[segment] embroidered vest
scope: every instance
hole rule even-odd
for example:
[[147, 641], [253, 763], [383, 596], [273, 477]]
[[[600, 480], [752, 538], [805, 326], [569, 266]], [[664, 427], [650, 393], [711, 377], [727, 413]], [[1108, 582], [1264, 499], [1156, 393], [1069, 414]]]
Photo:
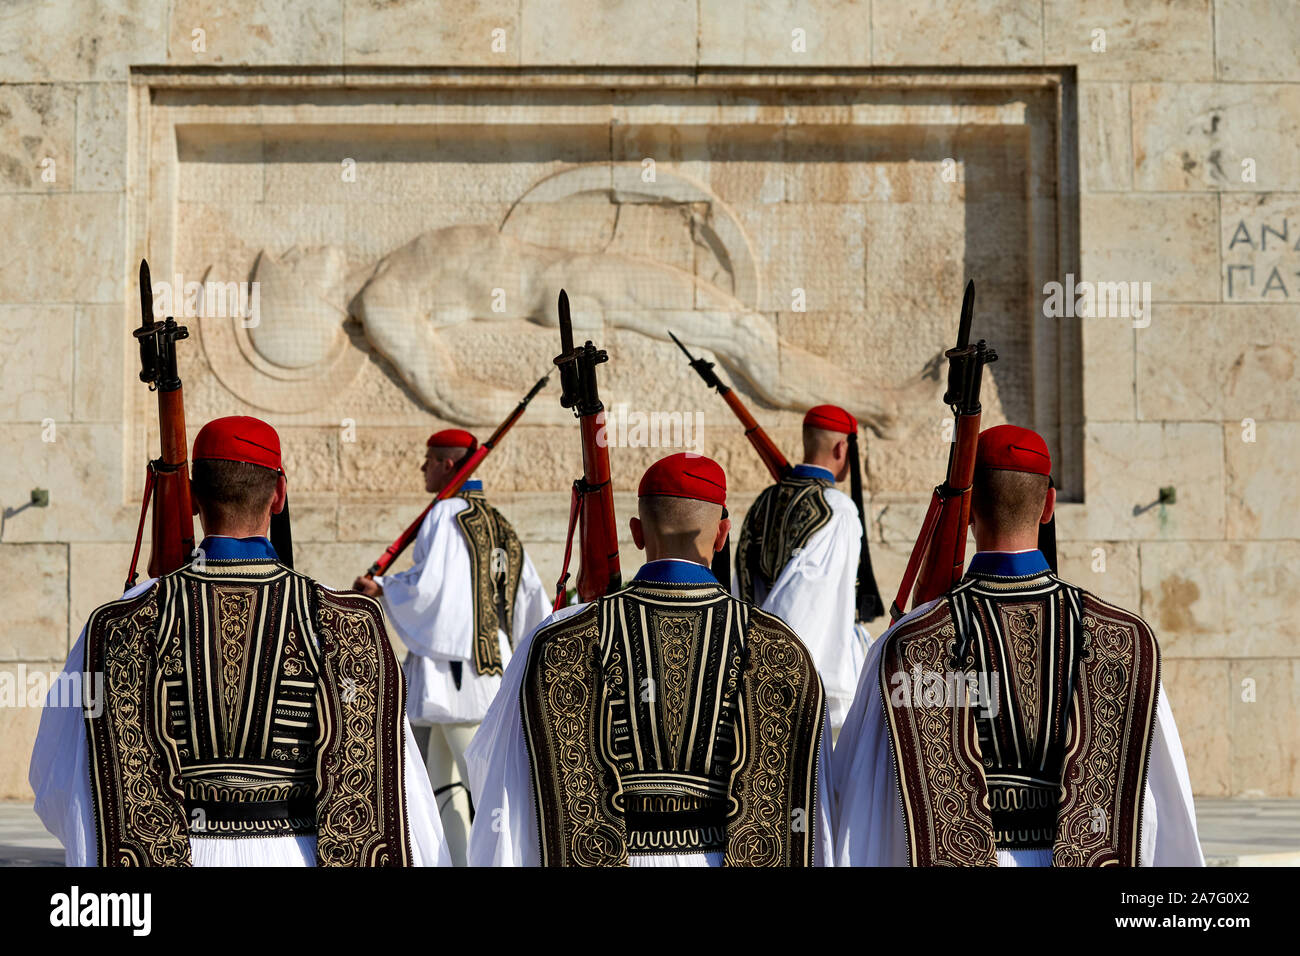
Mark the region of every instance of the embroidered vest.
[[316, 834], [320, 865], [404, 865], [410, 858], [403, 785], [404, 680], [387, 640], [377, 603], [359, 594], [333, 592], [273, 561], [209, 561], [167, 574], [142, 595], [103, 606], [92, 614], [86, 633], [86, 671], [104, 676], [103, 713], [86, 715], [99, 863], [105, 866], [189, 864], [191, 839]]
[[745, 516], [738, 543], [737, 576], [740, 597], [746, 601], [755, 602], [755, 583], [760, 579], [769, 589], [797, 549], [804, 547], [812, 536], [829, 522], [833, 511], [823, 492], [833, 484], [830, 480], [790, 476], [762, 491]]
[[496, 509], [488, 505], [482, 491], [463, 491], [460, 495], [469, 505], [455, 515], [469, 549], [473, 603], [474, 637], [474, 664], [478, 675], [501, 675], [503, 671], [498, 629], [504, 632], [513, 647], [513, 621], [514, 607], [523, 565], [523, 548], [511, 525]]
[[824, 692], [810, 657], [795, 635], [776, 618], [730, 596], [718, 586], [636, 582], [536, 634], [530, 649], [520, 698], [539, 814], [543, 865], [619, 865], [631, 855], [723, 850], [727, 865], [760, 866], [811, 865], [816, 839], [817, 762], [824, 714]]
[[1017, 578], [969, 575], [932, 609], [888, 633], [879, 675], [913, 865], [996, 865], [995, 849], [1052, 848], [1054, 866], [1138, 865], [1142, 806], [1159, 679], [1159, 647], [1144, 621], [1046, 573]]

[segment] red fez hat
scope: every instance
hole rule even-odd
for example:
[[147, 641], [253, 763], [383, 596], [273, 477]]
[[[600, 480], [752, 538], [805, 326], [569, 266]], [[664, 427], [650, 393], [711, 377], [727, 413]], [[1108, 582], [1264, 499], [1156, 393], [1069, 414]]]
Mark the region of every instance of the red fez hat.
[[976, 468], [1017, 471], [1046, 476], [1051, 475], [1051, 457], [1044, 439], [1033, 430], [1009, 424], [1004, 424], [985, 429], [979, 436], [976, 461]]
[[726, 489], [726, 476], [720, 465], [706, 457], [683, 452], [668, 456], [652, 464], [643, 475], [638, 490], [638, 497], [661, 496], [678, 497], [699, 500], [725, 507]]
[[812, 427], [847, 434], [855, 433], [858, 429], [858, 423], [855, 417], [845, 410], [837, 406], [826, 404], [812, 407], [806, 414], [803, 421], [804, 427]]
[[224, 460], [248, 463], [282, 472], [281, 446], [278, 435], [271, 425], [256, 418], [245, 416], [232, 416], [212, 420], [204, 426], [195, 438], [192, 457], [196, 461], [206, 459]]
[[477, 438], [467, 431], [459, 429], [445, 429], [432, 434], [427, 442], [427, 447], [437, 447], [466, 448], [472, 451], [478, 448]]

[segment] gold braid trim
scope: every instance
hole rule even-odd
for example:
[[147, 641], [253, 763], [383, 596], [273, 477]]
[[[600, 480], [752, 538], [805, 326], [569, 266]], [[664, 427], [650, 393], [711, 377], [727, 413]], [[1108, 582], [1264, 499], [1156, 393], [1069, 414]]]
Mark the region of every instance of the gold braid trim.
[[1160, 666], [1158, 643], [1142, 618], [1083, 593], [1083, 648], [1068, 726], [1053, 866], [1139, 866], [1143, 800], [1150, 748], [1156, 716]]
[[733, 791], [740, 811], [728, 821], [724, 866], [812, 866], [817, 822], [817, 766], [825, 711], [823, 688], [809, 652], [781, 620], [756, 608], [750, 612], [742, 693], [742, 717], [747, 740], [745, 758], [733, 783]]
[[[461, 495], [469, 506], [454, 515], [469, 548], [474, 615], [474, 664], [478, 675], [501, 675], [503, 671], [498, 628], [512, 641], [514, 605], [522, 572], [523, 548], [511, 525], [498, 511], [486, 503], [481, 492], [465, 492]], [[505, 620], [499, 620], [496, 596], [500, 576]], [[504, 553], [505, 567], [502, 574], [494, 573], [494, 556], [499, 552]]]
[[521, 692], [521, 709], [532, 771], [538, 819], [542, 866], [615, 866], [627, 864], [629, 858], [626, 825], [611, 803], [622, 796], [614, 770], [596, 760], [603, 682], [600, 676], [600, 601], [536, 634], [531, 645]]
[[756, 578], [762, 577], [770, 589], [797, 549], [804, 547], [812, 536], [829, 522], [833, 512], [822, 491], [831, 484], [828, 480], [813, 478], [786, 478], [762, 491], [745, 516], [738, 541], [736, 566], [739, 595], [745, 601], [754, 602]]
[[150, 866], [190, 866], [191, 860], [186, 814], [175, 768], [179, 763], [159, 732], [156, 700], [161, 698], [155, 655], [159, 627], [170, 633], [174, 620], [159, 621], [161, 582], [139, 596], [97, 608], [87, 625], [84, 670], [87, 675], [103, 675], [103, 711], [97, 716], [85, 709], [85, 717], [89, 752], [91, 801], [94, 809], [98, 864], [105, 867]]
[[356, 593], [336, 593], [312, 583], [318, 608], [315, 616], [323, 661], [317, 692], [320, 733], [317, 743], [317, 859], [320, 866], [367, 867], [412, 865], [404, 787], [404, 736], [405, 683], [384, 631], [382, 612], [374, 600]]
[[[939, 602], [935, 608], [888, 633], [881, 659], [880, 681], [900, 789], [911, 866], [996, 866], [996, 853], [988, 791], [982, 767], [979, 740], [972, 706], [928, 705], [912, 699], [913, 674], [947, 674], [956, 643], [956, 631], [947, 600]], [[968, 657], [960, 666], [969, 667], [974, 661]]]

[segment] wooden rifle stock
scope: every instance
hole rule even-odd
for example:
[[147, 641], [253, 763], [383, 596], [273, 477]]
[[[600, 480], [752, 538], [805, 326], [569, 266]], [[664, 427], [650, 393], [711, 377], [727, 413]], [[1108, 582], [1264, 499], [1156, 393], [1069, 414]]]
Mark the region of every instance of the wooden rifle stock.
[[714, 363], [693, 356], [670, 330], [669, 335], [687, 357], [690, 365], [709, 387], [716, 389], [745, 429], [745, 435], [758, 454], [774, 480], [779, 481], [791, 471], [790, 463], [765, 431], [757, 422], [734, 390], [721, 381], [714, 370]]
[[434, 499], [370, 567], [364, 576], [370, 578], [384, 573], [415, 539], [425, 518], [436, 504], [455, 495], [487, 456], [521, 417], [531, 401], [545, 385], [550, 376], [550, 371], [537, 382], [487, 440], [465, 457], [447, 484]]
[[143, 325], [134, 334], [139, 343], [141, 358], [140, 379], [157, 392], [161, 454], [159, 458], [149, 462], [139, 528], [126, 584], [129, 589], [135, 582], [145, 516], [152, 497], [151, 552], [147, 569], [150, 576], [157, 577], [182, 567], [191, 559], [195, 542], [188, 464], [188, 453], [182, 385], [178, 373], [175, 343], [188, 337], [188, 330], [169, 316], [161, 323], [154, 319], [152, 289], [147, 261], [142, 260], [139, 273]]
[[981, 339], [973, 347], [968, 342], [973, 317], [974, 284], [970, 280], [965, 290], [957, 346], [944, 353], [949, 361], [949, 380], [944, 399], [955, 415], [954, 434], [945, 481], [934, 490], [929, 508], [890, 612], [895, 622], [905, 613], [909, 593], [914, 608], [949, 591], [962, 578], [970, 512], [970, 500], [982, 413], [979, 396], [984, 366], [997, 360], [997, 354]]
[[582, 347], [574, 348], [569, 304], [566, 292], [561, 289], [558, 302], [562, 352], [554, 361], [561, 371], [562, 405], [573, 410], [580, 423], [583, 465], [583, 476], [574, 482], [567, 540], [562, 573], [557, 586], [555, 609], [563, 608], [575, 521], [578, 525], [580, 563], [576, 586], [579, 601], [589, 602], [621, 587], [621, 573], [604, 410], [598, 394], [596, 367], [608, 360], [608, 354], [588, 341]]

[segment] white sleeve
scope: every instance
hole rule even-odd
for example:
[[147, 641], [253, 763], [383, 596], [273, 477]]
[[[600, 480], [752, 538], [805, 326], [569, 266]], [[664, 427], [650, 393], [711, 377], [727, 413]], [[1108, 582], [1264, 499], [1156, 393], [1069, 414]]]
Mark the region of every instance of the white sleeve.
[[435, 504], [422, 524], [413, 549], [414, 566], [404, 571], [374, 578], [384, 589], [381, 601], [394, 629], [409, 649], [418, 655], [435, 659], [468, 661], [473, 659], [473, 605], [469, 551], [455, 515], [469, 505], [463, 498], [451, 498]]
[[404, 749], [404, 790], [413, 866], [453, 866], [444, 835], [440, 815], [427, 772], [414, 739], [409, 720], [403, 715]]
[[793, 629], [811, 653], [830, 698], [840, 703], [830, 709], [837, 722], [855, 691], [865, 657], [865, 645], [854, 626], [856, 597], [855, 586], [862, 531], [855, 507], [847, 497], [828, 488], [827, 497], [834, 511], [827, 525], [815, 533], [787, 563], [762, 602], [763, 609], [781, 618]]
[[469, 839], [468, 862], [470, 866], [538, 866], [541, 861], [531, 766], [524, 735], [520, 702], [520, 692], [527, 667], [529, 649], [536, 632], [550, 623], [572, 615], [587, 605], [579, 604], [564, 609], [546, 618], [518, 644], [502, 678], [501, 687], [465, 753], [471, 791], [476, 796], [476, 812]]
[[[891, 750], [880, 680], [881, 659], [885, 643], [883, 634], [869, 649], [853, 701], [835, 747], [832, 763], [836, 866], [908, 866], [906, 837], [897, 772]], [[938, 602], [932, 601], [915, 608], [894, 625], [901, 624], [929, 611]]]
[[896, 772], [892, 757], [879, 680], [883, 642], [877, 641], [867, 658], [855, 699], [840, 733], [833, 757], [833, 773], [836, 866], [907, 866], [906, 840]]
[[[35, 795], [34, 809], [48, 831], [61, 842], [65, 850], [65, 864], [70, 867], [95, 866], [98, 859], [90, 792], [88, 746], [83, 708], [83, 681], [85, 677], [85, 630], [84, 626], [69, 654], [63, 672], [46, 697], [30, 762], [28, 778]], [[102, 682], [87, 689], [93, 696], [87, 699], [94, 717], [96, 708], [103, 705]], [[134, 598], [151, 587], [156, 579], [149, 578], [126, 591], [122, 599]]]
[[1141, 866], [1204, 866], [1204, 859], [1198, 836], [1192, 792], [1183, 749], [1164, 687], [1159, 686], [1156, 724], [1154, 728], [1144, 801], [1142, 844], [1140, 850]]
[[817, 772], [820, 784], [817, 788], [817, 840], [814, 847], [813, 866], [835, 866], [833, 812], [832, 775], [831, 771], [833, 746], [829, 714], [824, 712], [823, 726], [819, 748]]

